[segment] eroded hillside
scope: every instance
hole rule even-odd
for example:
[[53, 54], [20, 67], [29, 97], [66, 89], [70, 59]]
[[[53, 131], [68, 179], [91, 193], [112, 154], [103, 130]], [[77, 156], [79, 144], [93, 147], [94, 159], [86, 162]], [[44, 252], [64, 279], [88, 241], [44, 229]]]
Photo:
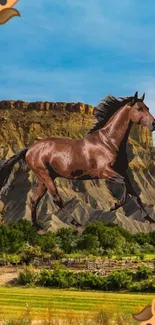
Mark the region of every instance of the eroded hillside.
[[[92, 126], [93, 120], [93, 106], [86, 105], [81, 103], [49, 103], [47, 102], [27, 103], [20, 101], [4, 101], [0, 103], [0, 120], [1, 124], [0, 135], [0, 155], [1, 159], [9, 158], [13, 153], [31, 144], [38, 139], [52, 136], [76, 138], [83, 137]], [[117, 212], [109, 212], [109, 210], [114, 198], [103, 180], [97, 181], [78, 181], [74, 182], [64, 179], [57, 179], [56, 181], [58, 190], [66, 206], [68, 212], [65, 215], [59, 211], [48, 194], [41, 201], [38, 212], [39, 219], [44, 221], [49, 228], [54, 231], [60, 227], [72, 224], [73, 219], [80, 223], [84, 226], [88, 221], [103, 220], [105, 223], [111, 221], [119, 224], [133, 232], [142, 231], [150, 231], [155, 229], [155, 227], [146, 222], [142, 221], [143, 217], [133, 200], [129, 198], [124, 208], [120, 208]], [[152, 134], [145, 128], [136, 125], [132, 130], [128, 147], [128, 152], [130, 163], [130, 175], [135, 188], [140, 195], [143, 202], [150, 216], [155, 219], [155, 151], [152, 141]], [[0, 216], [6, 223], [17, 220], [21, 218], [26, 218], [30, 220], [30, 197], [36, 185], [36, 181], [33, 173], [26, 170], [18, 169], [18, 164], [11, 178], [11, 183], [6, 192], [1, 198], [0, 205]], [[113, 194], [117, 194], [117, 189], [115, 186]]]

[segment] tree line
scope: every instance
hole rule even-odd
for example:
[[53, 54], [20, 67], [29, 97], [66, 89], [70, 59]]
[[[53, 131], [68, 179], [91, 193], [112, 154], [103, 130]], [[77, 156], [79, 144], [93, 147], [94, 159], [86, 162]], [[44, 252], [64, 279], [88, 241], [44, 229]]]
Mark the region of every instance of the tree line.
[[97, 256], [102, 256], [106, 255], [110, 256], [115, 255], [139, 255], [145, 253], [151, 253], [155, 252], [155, 231], [148, 233], [142, 233], [132, 234], [126, 230], [119, 226], [111, 223], [105, 225], [103, 222], [88, 223], [82, 233], [79, 233], [76, 229], [68, 227], [59, 229], [56, 233], [50, 231], [46, 234], [42, 236], [38, 235], [37, 231], [32, 227], [30, 222], [24, 219], [9, 225], [0, 224], [0, 255], [5, 254], [15, 254], [19, 255], [31, 248], [34, 254], [38, 255], [42, 253], [54, 254], [57, 259], [65, 254], [91, 254]]

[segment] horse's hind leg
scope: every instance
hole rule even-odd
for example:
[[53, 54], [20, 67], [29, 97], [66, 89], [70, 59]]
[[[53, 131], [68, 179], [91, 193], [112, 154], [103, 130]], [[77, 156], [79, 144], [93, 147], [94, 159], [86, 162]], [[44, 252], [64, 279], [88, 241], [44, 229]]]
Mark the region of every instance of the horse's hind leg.
[[58, 192], [56, 187], [54, 183], [54, 180], [50, 177], [48, 173], [43, 173], [39, 175], [39, 179], [44, 183], [44, 185], [48, 190], [52, 197], [55, 204], [61, 209], [63, 208], [63, 203]]
[[43, 182], [42, 182], [38, 183], [38, 184], [37, 188], [35, 192], [31, 198], [31, 213], [32, 223], [33, 225], [40, 234], [43, 234], [45, 232], [43, 228], [39, 225], [37, 221], [36, 210], [38, 205], [40, 201], [43, 197], [45, 194], [47, 190], [47, 188]]
[[63, 209], [63, 203], [58, 192], [53, 180], [50, 178], [49, 178], [46, 183], [47, 189], [48, 187], [49, 192], [51, 195], [55, 204], [61, 209]]

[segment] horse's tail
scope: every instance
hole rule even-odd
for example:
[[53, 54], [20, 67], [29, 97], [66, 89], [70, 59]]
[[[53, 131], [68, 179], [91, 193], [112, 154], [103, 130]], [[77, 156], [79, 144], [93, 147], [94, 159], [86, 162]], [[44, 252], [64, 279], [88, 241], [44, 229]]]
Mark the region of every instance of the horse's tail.
[[29, 148], [24, 148], [24, 149], [18, 152], [10, 158], [7, 160], [0, 160], [0, 192], [1, 190], [7, 182], [13, 168], [16, 163], [22, 159], [23, 160], [25, 159], [26, 153], [28, 149]]

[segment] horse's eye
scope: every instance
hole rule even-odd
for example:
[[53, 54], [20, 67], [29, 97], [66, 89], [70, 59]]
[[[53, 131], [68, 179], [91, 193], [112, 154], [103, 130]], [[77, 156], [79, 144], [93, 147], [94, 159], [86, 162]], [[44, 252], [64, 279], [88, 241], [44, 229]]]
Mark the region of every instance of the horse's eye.
[[143, 111], [142, 107], [138, 107], [137, 110], [139, 111]]
[[7, 0], [0, 0], [0, 5], [4, 6], [5, 5], [7, 4]]
[[147, 323], [146, 325], [153, 325], [151, 323]]

